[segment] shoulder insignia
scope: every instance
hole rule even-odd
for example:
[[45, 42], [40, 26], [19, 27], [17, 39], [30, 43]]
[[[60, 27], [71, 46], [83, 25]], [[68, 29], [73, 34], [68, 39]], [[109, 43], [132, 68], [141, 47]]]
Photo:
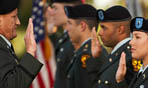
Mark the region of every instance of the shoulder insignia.
[[90, 59], [90, 55], [82, 55], [81, 57], [82, 67], [85, 68], [86, 68], [86, 61], [89, 57]]
[[139, 71], [142, 65], [141, 60], [133, 59], [132, 58], [132, 63], [134, 71], [137, 72]]

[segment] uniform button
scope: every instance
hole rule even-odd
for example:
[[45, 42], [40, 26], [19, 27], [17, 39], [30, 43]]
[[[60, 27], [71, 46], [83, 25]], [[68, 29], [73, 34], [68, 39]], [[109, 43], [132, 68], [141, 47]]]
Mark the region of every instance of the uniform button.
[[57, 62], [60, 62], [60, 58], [57, 58]]
[[99, 85], [101, 82], [101, 80], [98, 80]]
[[108, 81], [105, 81], [105, 84], [108, 84]]
[[78, 56], [76, 55], [75, 53], [74, 57]]
[[109, 58], [109, 62], [112, 62], [112, 58]]
[[60, 51], [63, 52], [64, 50], [64, 48], [61, 48]]
[[68, 75], [67, 78], [70, 78], [70, 75]]
[[57, 42], [61, 43], [63, 40], [64, 39], [61, 39]]
[[127, 46], [127, 49], [130, 49], [130, 46]]

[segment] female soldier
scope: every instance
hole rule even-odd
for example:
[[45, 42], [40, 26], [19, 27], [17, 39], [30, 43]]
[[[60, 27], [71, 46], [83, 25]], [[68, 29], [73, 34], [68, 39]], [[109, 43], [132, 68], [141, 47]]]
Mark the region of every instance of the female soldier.
[[[148, 20], [145, 19], [141, 17], [138, 17], [134, 18], [131, 22], [131, 29], [133, 34], [133, 38], [130, 42], [131, 47], [132, 57], [136, 59], [140, 59], [143, 63], [143, 64], [140, 69], [138, 73], [135, 76], [128, 87], [129, 88], [148, 88]], [[122, 53], [120, 60], [119, 66], [116, 74], [116, 79], [117, 83], [119, 83], [120, 88], [127, 88], [127, 86], [122, 86], [124, 83], [125, 85], [125, 83], [124, 79], [126, 74], [126, 71], [127, 67], [126, 69], [125, 57], [125, 53]]]

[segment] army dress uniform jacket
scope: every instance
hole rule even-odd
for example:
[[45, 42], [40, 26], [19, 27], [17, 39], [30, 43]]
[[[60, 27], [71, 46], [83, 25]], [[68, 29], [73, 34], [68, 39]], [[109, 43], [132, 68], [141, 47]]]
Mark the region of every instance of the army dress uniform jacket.
[[73, 54], [74, 49], [72, 44], [70, 40], [67, 32], [66, 32], [62, 35], [63, 36], [58, 39], [55, 51], [56, 57], [57, 67], [55, 81], [54, 88], [66, 88], [67, 84], [67, 80], [66, 80], [67, 78], [66, 73], [66, 69], [68, 65], [70, 62], [70, 60]]
[[135, 75], [128, 88], [148, 88], [148, 67], [144, 72], [140, 74], [138, 73], [139, 76]]
[[102, 66], [99, 72], [98, 73], [98, 83], [97, 83], [98, 85], [93, 88], [121, 88], [119, 87], [118, 87], [117, 83], [115, 77], [116, 79], [116, 74], [118, 67], [120, 59], [121, 53], [124, 52], [125, 52], [126, 56], [127, 73], [127, 74], [125, 78], [126, 82], [129, 84], [135, 73], [134, 74], [132, 63], [132, 59], [130, 50], [129, 41], [127, 42], [118, 48], [113, 54], [109, 55], [107, 59], [104, 60], [106, 60]]
[[[92, 58], [91, 49], [91, 40], [89, 40], [83, 44], [79, 49], [80, 50], [77, 50], [72, 58], [72, 59], [68, 67], [67, 71], [68, 87], [66, 88], [92, 88], [93, 82], [95, 81], [98, 69], [101, 67], [100, 61], [101, 59]], [[104, 58], [103, 56], [102, 58]]]
[[36, 59], [31, 55], [28, 53], [27, 53], [19, 60], [15, 54], [15, 53], [1, 36], [0, 39], [0, 88], [29, 88], [30, 85], [37, 74], [40, 70], [42, 66], [42, 64]]

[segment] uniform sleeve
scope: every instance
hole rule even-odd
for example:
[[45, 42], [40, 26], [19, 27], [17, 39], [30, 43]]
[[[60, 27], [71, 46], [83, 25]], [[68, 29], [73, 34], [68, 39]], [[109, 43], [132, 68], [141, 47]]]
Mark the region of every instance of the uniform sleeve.
[[0, 58], [1, 56], [0, 61], [0, 88], [29, 88], [30, 85], [37, 74], [40, 70], [42, 66], [42, 64], [38, 61], [34, 57], [27, 53], [26, 53], [20, 61], [21, 62], [17, 64], [15, 61], [16, 58], [7, 51], [1, 50], [0, 48]]

